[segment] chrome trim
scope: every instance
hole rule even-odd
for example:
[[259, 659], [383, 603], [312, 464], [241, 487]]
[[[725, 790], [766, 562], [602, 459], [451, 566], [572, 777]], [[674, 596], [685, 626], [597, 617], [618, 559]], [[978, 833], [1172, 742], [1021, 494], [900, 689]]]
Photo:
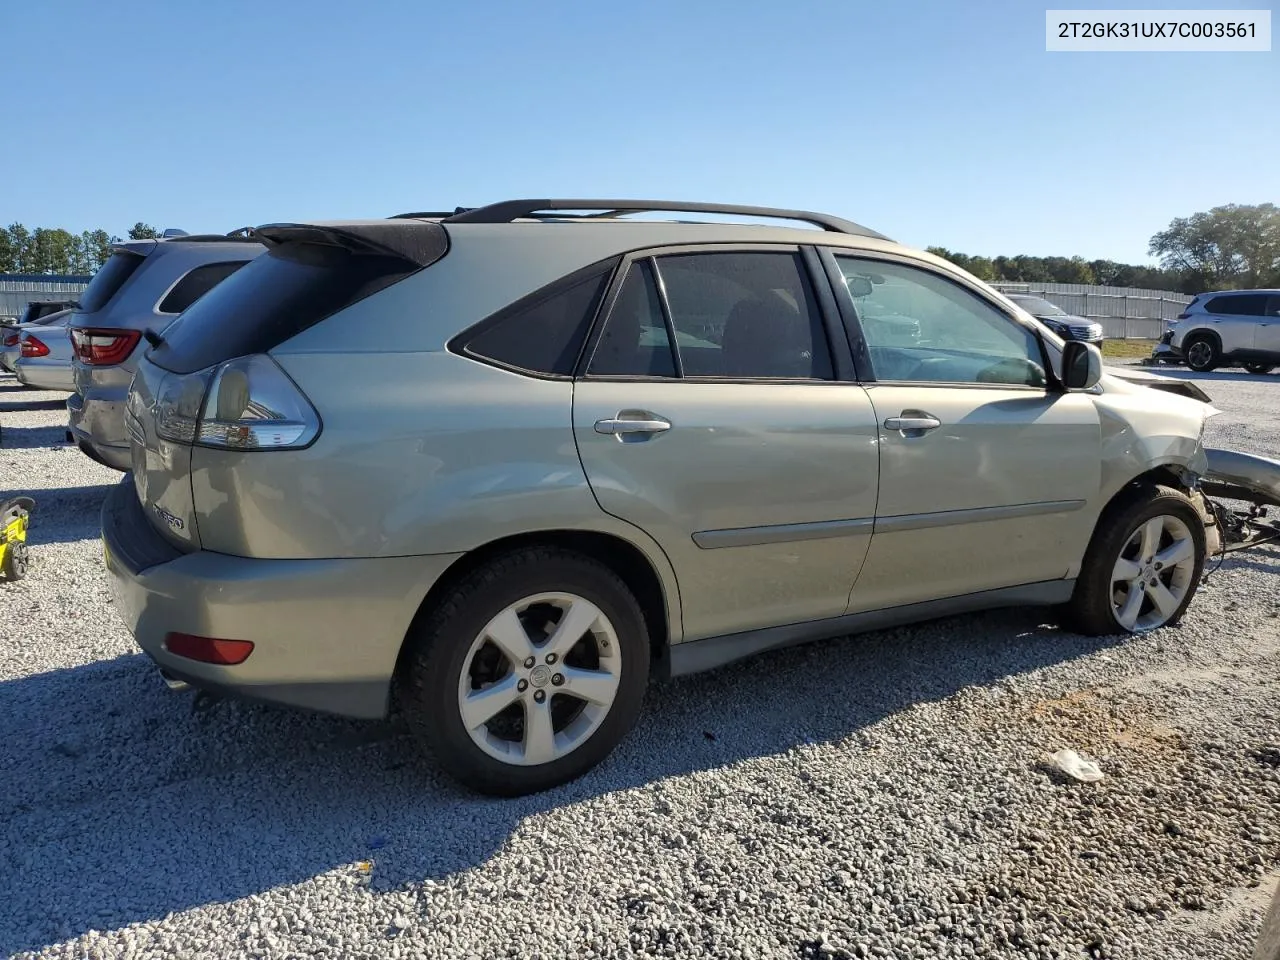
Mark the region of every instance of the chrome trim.
[[860, 533], [871, 533], [876, 522], [873, 518], [852, 519], [725, 529], [695, 532], [691, 537], [699, 548], [708, 549], [771, 544], [843, 537]]
[[1081, 509], [1087, 504], [1085, 500], [1043, 502], [904, 515], [875, 518], [875, 533], [899, 532], [965, 524], [1073, 512]]

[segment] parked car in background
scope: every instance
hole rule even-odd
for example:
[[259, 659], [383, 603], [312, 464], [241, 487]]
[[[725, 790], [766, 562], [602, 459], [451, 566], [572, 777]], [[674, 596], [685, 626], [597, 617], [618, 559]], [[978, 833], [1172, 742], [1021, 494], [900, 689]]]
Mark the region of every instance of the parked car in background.
[[18, 356], [13, 369], [19, 381], [32, 388], [54, 391], [74, 391], [74, 379], [72, 367], [73, 347], [67, 330], [73, 312], [68, 310], [55, 315], [47, 322], [25, 326], [22, 331]]
[[18, 321], [18, 324], [39, 323], [76, 306], [77, 301], [64, 299], [51, 301], [30, 301]]
[[[1207, 550], [1206, 507], [1194, 479], [1208, 467], [1201, 439], [1209, 406], [1106, 375], [1095, 345], [1062, 340], [960, 268], [831, 215], [763, 208], [614, 200], [516, 200], [452, 214], [259, 227], [270, 250], [202, 298], [142, 357], [127, 402], [132, 469], [103, 504], [103, 548], [117, 612], [169, 682], [361, 717], [383, 717], [394, 700], [442, 767], [480, 791], [519, 795], [572, 780], [605, 757], [634, 723], [651, 673], [686, 674], [799, 642], [996, 606], [1065, 604], [1074, 627], [1091, 634], [1142, 632], [1179, 620], [1194, 595]], [[686, 222], [698, 213], [805, 221], [822, 228]], [[895, 325], [861, 324], [862, 311], [916, 320], [921, 336], [903, 338]], [[682, 222], [625, 219], [624, 212], [675, 211]]]
[[158, 343], [171, 322], [191, 304], [262, 252], [263, 246], [238, 231], [232, 234], [167, 236], [157, 240], [128, 241], [115, 244], [110, 257], [84, 291], [70, 326], [73, 355], [74, 394], [68, 400], [69, 430], [80, 449], [95, 460], [122, 471], [130, 470], [130, 453], [124, 418], [124, 399], [136, 368], [140, 344], [145, 340]]
[[48, 326], [61, 327], [58, 337], [66, 338], [66, 324], [71, 313], [70, 307], [60, 311], [41, 315], [37, 320], [13, 326], [0, 332], [0, 366], [10, 372], [15, 372], [17, 363], [21, 356], [21, 344], [24, 333], [28, 331], [39, 331]]
[[1039, 296], [1015, 293], [1004, 294], [1018, 306], [1028, 312], [1064, 340], [1077, 340], [1101, 345], [1105, 338], [1103, 326], [1086, 318], [1069, 314], [1049, 301]]
[[1193, 370], [1206, 373], [1220, 366], [1239, 365], [1254, 374], [1267, 374], [1280, 365], [1280, 289], [1228, 291], [1198, 294], [1174, 321], [1153, 352], [1152, 359], [1156, 361], [1183, 361]]

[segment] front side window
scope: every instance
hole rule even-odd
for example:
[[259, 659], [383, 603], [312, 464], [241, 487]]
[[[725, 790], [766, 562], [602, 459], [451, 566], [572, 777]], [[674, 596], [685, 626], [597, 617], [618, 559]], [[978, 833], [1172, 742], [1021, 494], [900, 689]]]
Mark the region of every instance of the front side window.
[[243, 266], [248, 261], [239, 260], [202, 265], [192, 269], [173, 286], [157, 307], [158, 313], [175, 314], [183, 312], [202, 296]]
[[971, 384], [985, 383], [1043, 387], [1047, 382], [1040, 345], [1036, 335], [958, 284], [927, 270], [902, 264], [837, 255], [836, 259], [852, 298], [877, 380]]

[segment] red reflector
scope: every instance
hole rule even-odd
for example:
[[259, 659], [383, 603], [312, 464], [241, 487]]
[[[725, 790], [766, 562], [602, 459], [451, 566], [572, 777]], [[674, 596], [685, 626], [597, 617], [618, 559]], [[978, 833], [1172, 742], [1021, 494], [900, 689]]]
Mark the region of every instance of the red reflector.
[[36, 358], [46, 356], [50, 353], [48, 346], [33, 335], [28, 334], [21, 344], [21, 356], [25, 358]]
[[86, 365], [113, 365], [124, 361], [131, 353], [141, 337], [141, 331], [86, 328], [71, 328], [70, 335], [77, 358]]
[[221, 665], [235, 665], [244, 662], [253, 651], [254, 645], [251, 641], [216, 639], [171, 632], [166, 635], [165, 646], [169, 652], [182, 657], [202, 662]]

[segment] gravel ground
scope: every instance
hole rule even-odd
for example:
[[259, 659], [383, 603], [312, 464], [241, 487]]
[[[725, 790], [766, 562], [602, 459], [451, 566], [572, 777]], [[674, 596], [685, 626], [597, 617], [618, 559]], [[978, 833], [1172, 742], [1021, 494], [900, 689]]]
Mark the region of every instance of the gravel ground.
[[[1280, 547], [1234, 556], [1211, 576], [1181, 627], [1122, 642], [1059, 633], [1041, 612], [1003, 611], [780, 652], [711, 674], [653, 686], [640, 727], [599, 770], [569, 787], [533, 798], [499, 802], [463, 794], [417, 760], [403, 729], [233, 703], [193, 716], [190, 698], [168, 693], [117, 621], [104, 586], [96, 535], [97, 505], [117, 476], [62, 444], [63, 397], [24, 390], [0, 375], [0, 494], [17, 489], [37, 496], [29, 579], [0, 587], [0, 950], [45, 957], [549, 957], [702, 954], [727, 957], [1247, 957], [1280, 864], [1280, 588]], [[1227, 373], [1197, 378], [1226, 413], [1210, 426], [1212, 443], [1280, 456], [1280, 380]], [[1045, 769], [1045, 755], [1067, 746], [1096, 760], [1107, 776], [1097, 785], [1060, 781]]]

